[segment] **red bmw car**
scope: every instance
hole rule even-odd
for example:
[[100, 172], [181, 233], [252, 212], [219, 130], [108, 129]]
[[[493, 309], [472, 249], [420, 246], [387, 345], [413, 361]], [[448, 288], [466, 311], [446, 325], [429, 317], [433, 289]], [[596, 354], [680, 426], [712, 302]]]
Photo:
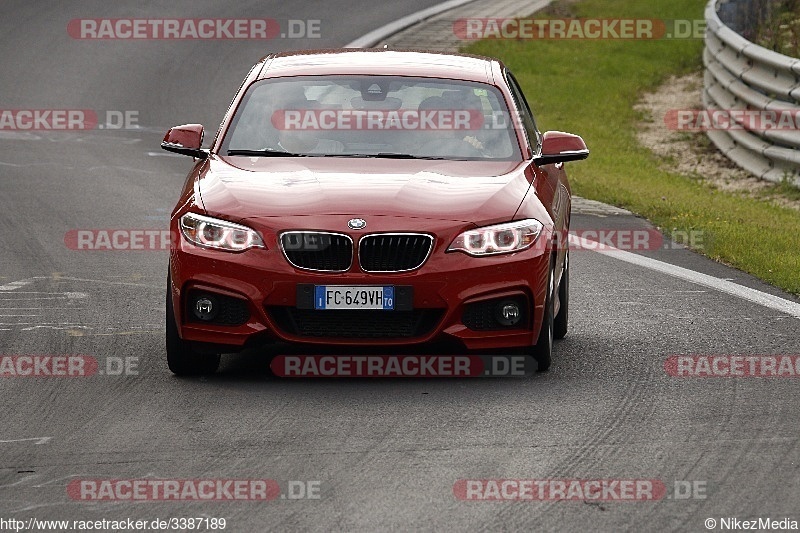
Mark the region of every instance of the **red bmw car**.
[[174, 127], [166, 135], [161, 148], [196, 158], [171, 218], [172, 235], [166, 304], [166, 348], [169, 368], [178, 375], [215, 372], [223, 354], [274, 341], [302, 345], [312, 351], [332, 346], [420, 351], [444, 344], [460, 350], [524, 351], [536, 359], [539, 371], [550, 367], [553, 340], [567, 334], [570, 265], [564, 239], [570, 224], [571, 193], [563, 163], [589, 156], [582, 138], [562, 132], [540, 133], [518, 83], [502, 62], [486, 57], [413, 51], [337, 49], [268, 55], [254, 66], [234, 98], [209, 149], [202, 148], [203, 127], [195, 124]]

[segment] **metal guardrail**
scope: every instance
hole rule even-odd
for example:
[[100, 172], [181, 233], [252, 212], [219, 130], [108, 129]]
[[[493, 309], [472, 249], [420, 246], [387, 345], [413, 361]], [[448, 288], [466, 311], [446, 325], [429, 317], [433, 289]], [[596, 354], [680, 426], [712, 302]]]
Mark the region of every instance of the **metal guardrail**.
[[[703, 60], [705, 66], [703, 104], [706, 109], [774, 111], [791, 114], [796, 125], [800, 121], [800, 60], [779, 54], [750, 42], [723, 23], [717, 13], [721, 5], [728, 4], [728, 0], [710, 0], [705, 9], [707, 27]], [[725, 155], [740, 167], [763, 179], [776, 182], [788, 179], [800, 187], [800, 128], [747, 129], [747, 123], [739, 122], [743, 129], [730, 128], [707, 131], [708, 137]]]

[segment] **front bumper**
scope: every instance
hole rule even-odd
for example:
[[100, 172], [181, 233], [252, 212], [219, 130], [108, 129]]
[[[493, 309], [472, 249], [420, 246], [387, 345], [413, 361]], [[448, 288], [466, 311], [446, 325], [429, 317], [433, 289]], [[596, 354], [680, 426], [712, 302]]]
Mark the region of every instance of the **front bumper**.
[[[181, 237], [176, 238], [170, 257], [170, 290], [181, 339], [197, 344], [215, 346], [221, 351], [236, 351], [250, 344], [275, 341], [316, 346], [346, 346], [397, 347], [444, 343], [472, 350], [526, 347], [533, 345], [541, 327], [549, 264], [549, 250], [540, 243], [549, 242], [550, 235], [544, 230], [535, 246], [521, 252], [487, 257], [473, 257], [457, 252], [445, 253], [446, 248], [460, 229], [435, 228], [436, 238], [433, 251], [421, 268], [410, 272], [377, 274], [361, 272], [357, 260], [349, 271], [341, 273], [317, 272], [294, 268], [286, 259], [276, 243], [275, 232], [259, 226], [268, 249], [253, 249], [240, 253], [230, 253], [195, 246]], [[310, 285], [390, 285], [411, 290], [411, 311], [365, 311], [347, 312], [298, 309], [298, 289]], [[199, 293], [216, 295], [224, 301], [234, 301], [243, 307], [232, 315], [243, 318], [232, 323], [212, 323], [198, 320], [189, 309], [190, 298]], [[488, 316], [496, 302], [510, 299], [524, 305], [522, 320], [512, 327], [493, 327]], [[179, 231], [173, 219], [173, 232]], [[361, 236], [356, 232], [352, 236], [357, 239]]]

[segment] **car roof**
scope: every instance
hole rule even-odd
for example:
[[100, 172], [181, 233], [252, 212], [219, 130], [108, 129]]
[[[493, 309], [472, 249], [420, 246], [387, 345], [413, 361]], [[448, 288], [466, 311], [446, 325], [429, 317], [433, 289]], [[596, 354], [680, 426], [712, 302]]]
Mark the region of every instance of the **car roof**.
[[283, 52], [265, 57], [265, 65], [257, 79], [287, 76], [358, 74], [430, 77], [471, 81], [494, 84], [492, 73], [493, 68], [501, 68], [502, 64], [498, 60], [486, 57], [470, 55], [418, 50], [370, 49], [341, 49], [336, 49]]

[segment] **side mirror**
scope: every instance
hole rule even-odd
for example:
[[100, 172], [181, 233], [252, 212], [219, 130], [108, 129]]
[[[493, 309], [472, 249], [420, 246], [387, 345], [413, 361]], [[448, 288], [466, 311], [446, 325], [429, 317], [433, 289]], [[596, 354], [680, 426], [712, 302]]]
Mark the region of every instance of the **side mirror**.
[[549, 131], [543, 135], [541, 155], [534, 158], [534, 162], [539, 166], [550, 164], [587, 159], [589, 151], [583, 139], [579, 136], [567, 133], [556, 131]]
[[161, 144], [161, 148], [168, 151], [201, 159], [206, 159], [208, 156], [208, 151], [201, 148], [204, 135], [204, 129], [202, 125], [198, 124], [188, 124], [170, 128], [164, 138]]

